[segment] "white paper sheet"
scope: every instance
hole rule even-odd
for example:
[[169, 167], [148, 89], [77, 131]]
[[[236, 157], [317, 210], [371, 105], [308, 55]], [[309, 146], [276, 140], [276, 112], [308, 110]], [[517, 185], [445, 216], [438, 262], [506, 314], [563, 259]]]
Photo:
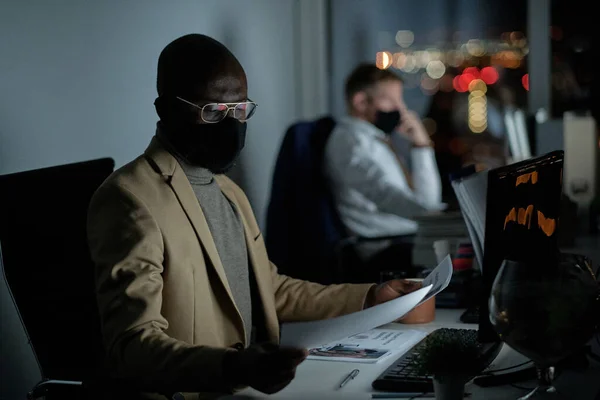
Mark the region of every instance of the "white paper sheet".
[[419, 304], [421, 304], [426, 301], [440, 292], [448, 286], [452, 277], [453, 269], [452, 261], [449, 253], [428, 276], [424, 279], [422, 283], [423, 287], [431, 285], [431, 289], [430, 290]]
[[306, 322], [284, 323], [281, 330], [281, 345], [286, 346], [309, 349], [322, 346], [330, 342], [341, 340], [350, 336], [365, 332], [396, 320], [402, 317], [423, 301], [427, 300], [447, 287], [452, 275], [452, 261], [448, 255], [423, 282], [423, 288], [385, 303], [351, 314], [325, 320]]
[[281, 345], [306, 349], [318, 347], [330, 342], [363, 332], [391, 322], [403, 316], [416, 306], [430, 290], [432, 286], [427, 286], [414, 292], [382, 304], [361, 311], [330, 319], [307, 322], [286, 323], [282, 324], [281, 339]]

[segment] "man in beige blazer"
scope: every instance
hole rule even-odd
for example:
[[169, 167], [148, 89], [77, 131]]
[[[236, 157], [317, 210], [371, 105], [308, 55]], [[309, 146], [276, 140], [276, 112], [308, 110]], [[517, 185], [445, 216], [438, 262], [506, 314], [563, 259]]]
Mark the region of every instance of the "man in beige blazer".
[[176, 40], [166, 47], [159, 57], [156, 108], [160, 118], [156, 135], [143, 155], [113, 173], [94, 195], [89, 209], [88, 234], [91, 253], [96, 266], [96, 290], [109, 366], [114, 375], [129, 381], [148, 391], [170, 396], [177, 392], [228, 393], [248, 385], [267, 394], [279, 391], [293, 379], [296, 366], [306, 358], [306, 349], [288, 349], [278, 347], [280, 322], [324, 319], [349, 313], [392, 299], [416, 288], [405, 281], [392, 281], [382, 285], [340, 285], [324, 286], [283, 276], [269, 260], [263, 239], [249, 203], [242, 190], [223, 174], [233, 165], [244, 144], [246, 123], [257, 107], [247, 96], [246, 76], [237, 59], [221, 43], [202, 35], [187, 35]]

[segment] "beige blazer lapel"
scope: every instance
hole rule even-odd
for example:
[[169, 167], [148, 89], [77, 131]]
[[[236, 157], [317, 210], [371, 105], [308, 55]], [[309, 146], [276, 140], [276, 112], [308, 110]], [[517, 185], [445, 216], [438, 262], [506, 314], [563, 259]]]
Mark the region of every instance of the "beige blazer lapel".
[[260, 295], [266, 323], [269, 335], [274, 338], [279, 338], [279, 325], [274, 300], [274, 295], [270, 264], [261, 268], [258, 256], [255, 251], [255, 232], [252, 232], [243, 211], [240, 207], [240, 202], [236, 196], [235, 190], [222, 177], [216, 177], [219, 185], [222, 191], [229, 201], [236, 205], [239, 215], [242, 220], [250, 262], [252, 266], [256, 280], [257, 287]]
[[177, 161], [168, 151], [163, 148], [158, 139], [155, 136], [145, 153], [154, 163], [155, 168], [159, 168], [159, 171], [173, 190], [196, 233], [200, 244], [205, 252], [208, 256], [211, 264], [218, 276], [228, 295], [229, 299], [237, 312], [238, 322], [243, 332], [243, 338], [246, 338], [246, 331], [240, 311], [236, 305], [220, 258], [213, 238], [208, 226], [205, 216], [199, 204], [196, 196], [184, 172], [179, 165]]

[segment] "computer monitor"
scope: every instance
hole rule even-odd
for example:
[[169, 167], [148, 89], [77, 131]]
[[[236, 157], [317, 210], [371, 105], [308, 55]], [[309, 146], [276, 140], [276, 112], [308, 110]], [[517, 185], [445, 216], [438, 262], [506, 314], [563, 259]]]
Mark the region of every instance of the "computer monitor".
[[558, 228], [558, 222], [562, 189], [562, 175], [564, 151], [556, 151], [546, 155], [489, 171], [488, 176], [484, 249], [482, 272], [483, 281], [479, 307], [479, 341], [484, 342], [500, 341], [490, 322], [488, 303], [493, 283], [504, 259], [536, 263], [554, 259], [559, 253], [557, 237], [554, 233]]

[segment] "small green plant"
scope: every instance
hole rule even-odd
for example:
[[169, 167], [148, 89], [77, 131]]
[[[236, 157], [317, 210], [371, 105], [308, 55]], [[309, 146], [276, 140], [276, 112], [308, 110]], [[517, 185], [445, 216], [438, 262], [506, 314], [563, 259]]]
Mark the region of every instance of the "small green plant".
[[440, 329], [434, 333], [427, 336], [415, 359], [417, 369], [420, 374], [431, 376], [440, 381], [460, 378], [466, 381], [479, 374], [484, 367], [482, 357], [482, 346], [477, 339], [477, 331], [460, 332], [452, 329]]

